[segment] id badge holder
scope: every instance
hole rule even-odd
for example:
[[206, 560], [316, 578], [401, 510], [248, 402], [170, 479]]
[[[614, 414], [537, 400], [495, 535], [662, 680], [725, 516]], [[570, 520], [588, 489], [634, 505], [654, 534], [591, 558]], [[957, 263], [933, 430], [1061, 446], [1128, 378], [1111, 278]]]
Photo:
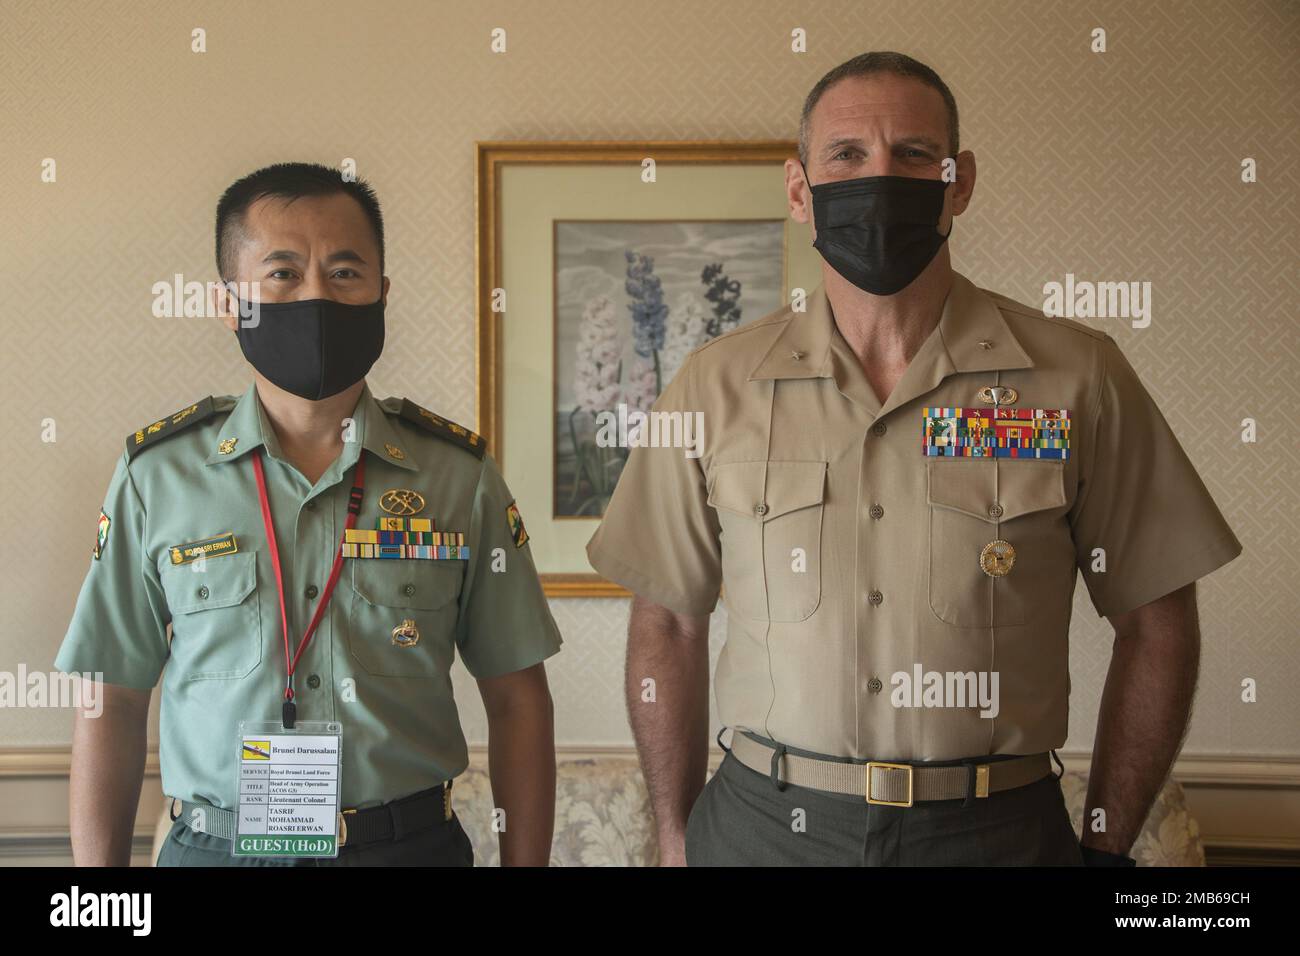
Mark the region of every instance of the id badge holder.
[[231, 842], [232, 857], [337, 858], [339, 850], [341, 763], [341, 722], [298, 720], [293, 729], [286, 729], [280, 721], [240, 721], [238, 731], [238, 799], [236, 831]]

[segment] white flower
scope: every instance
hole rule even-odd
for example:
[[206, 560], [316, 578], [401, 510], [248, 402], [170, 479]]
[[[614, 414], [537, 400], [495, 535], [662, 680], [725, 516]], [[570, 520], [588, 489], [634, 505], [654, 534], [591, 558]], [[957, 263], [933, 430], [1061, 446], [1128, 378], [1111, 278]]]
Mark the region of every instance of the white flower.
[[577, 407], [593, 413], [609, 409], [619, 402], [621, 390], [618, 382], [619, 360], [622, 350], [614, 303], [604, 295], [591, 299], [584, 309], [577, 347], [577, 362], [575, 370], [574, 391]]
[[643, 358], [637, 355], [627, 369], [624, 385], [624, 398], [630, 410], [638, 410], [648, 412], [658, 395], [658, 383], [653, 358]]
[[706, 341], [707, 335], [708, 310], [701, 304], [699, 297], [689, 292], [683, 292], [670, 312], [665, 333], [665, 347], [660, 356], [660, 369], [662, 382], [670, 382], [689, 354]]

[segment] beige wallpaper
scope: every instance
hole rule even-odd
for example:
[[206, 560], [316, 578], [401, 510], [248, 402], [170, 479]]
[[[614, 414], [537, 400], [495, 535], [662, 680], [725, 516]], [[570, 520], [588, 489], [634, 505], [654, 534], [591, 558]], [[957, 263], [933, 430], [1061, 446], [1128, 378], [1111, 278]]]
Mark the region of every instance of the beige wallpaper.
[[[202, 395], [239, 391], [247, 380], [235, 342], [211, 320], [152, 318], [149, 286], [174, 274], [210, 276], [212, 211], [219, 192], [236, 177], [271, 160], [352, 158], [381, 194], [388, 225], [390, 346], [371, 378], [378, 394], [405, 394], [467, 424], [474, 421], [473, 161], [475, 140], [761, 138], [792, 137], [803, 96], [824, 70], [865, 49], [902, 49], [933, 65], [952, 86], [963, 112], [962, 142], [979, 156], [979, 189], [951, 242], [957, 268], [983, 286], [1038, 303], [1044, 281], [1078, 278], [1151, 281], [1154, 313], [1149, 329], [1099, 318], [1132, 359], [1246, 547], [1244, 556], [1202, 584], [1205, 661], [1188, 752], [1300, 754], [1297, 552], [1300, 540], [1296, 303], [1300, 6], [1292, 2], [1015, 3], [925, 2], [688, 2], [96, 3], [2, 0], [0, 164], [0, 322], [4, 468], [0, 501], [0, 670], [49, 669], [85, 570], [98, 507], [125, 433]], [[550, 668], [562, 744], [628, 743], [620, 688], [625, 602], [568, 600], [553, 604], [568, 644]], [[1072, 748], [1090, 745], [1111, 637], [1080, 591], [1072, 645]], [[70, 737], [66, 711], [0, 709], [0, 745], [59, 745]], [[469, 735], [481, 742], [485, 729], [471, 681], [459, 684]], [[1259, 681], [1258, 703], [1239, 702], [1242, 679]], [[506, 29], [507, 53], [490, 53], [489, 32]], [[1241, 182], [1242, 159], [1258, 162], [1258, 183]], [[1242, 419], [1257, 420], [1258, 442], [1241, 442]], [[193, 29], [206, 30], [207, 53], [190, 52]], [[790, 52], [793, 29], [806, 30], [807, 53]], [[40, 181], [45, 158], [57, 160], [57, 182]], [[1105, 29], [1106, 53], [1089, 51], [1094, 29]], [[57, 442], [42, 441], [43, 420], [55, 420]]]

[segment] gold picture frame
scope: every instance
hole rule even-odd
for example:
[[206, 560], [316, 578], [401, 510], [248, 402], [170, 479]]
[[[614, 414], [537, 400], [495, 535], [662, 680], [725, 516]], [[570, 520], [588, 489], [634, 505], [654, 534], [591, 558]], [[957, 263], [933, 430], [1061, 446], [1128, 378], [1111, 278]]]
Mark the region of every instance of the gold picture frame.
[[[494, 290], [507, 290], [506, 316], [512, 312], [515, 292], [507, 283], [507, 265], [503, 258], [513, 220], [529, 223], [528, 255], [530, 271], [539, 269], [534, 259], [553, 269], [554, 219], [548, 220], [545, 238], [540, 230], [545, 215], [528, 212], [512, 216], [510, 204], [532, 209], [536, 192], [548, 198], [556, 185], [572, 180], [588, 167], [581, 183], [591, 186], [609, 169], [627, 165], [635, 176], [646, 158], [653, 158], [657, 170], [687, 167], [735, 169], [772, 168], [759, 174], [767, 181], [761, 191], [762, 215], [736, 215], [734, 197], [727, 215], [620, 215], [617, 208], [606, 218], [617, 220], [783, 219], [785, 223], [781, 293], [787, 297], [796, 243], [789, 242], [790, 228], [802, 228], [787, 217], [780, 184], [785, 160], [798, 157], [794, 140], [704, 141], [493, 141], [476, 143], [475, 211], [476, 333], [477, 378], [476, 383], [477, 428], [506, 477], [532, 527], [544, 523], [556, 539], [573, 537], [572, 525], [595, 528], [588, 518], [559, 529], [566, 516], [535, 516], [541, 496], [529, 487], [530, 475], [511, 475], [510, 443], [506, 440], [506, 331], [502, 312], [494, 311]], [[546, 594], [555, 597], [628, 597], [630, 592], [592, 572], [553, 568], [553, 564], [577, 564], [569, 555], [576, 543], [547, 546], [545, 533], [530, 532], [530, 540]], [[552, 392], [545, 397], [550, 408], [556, 379], [556, 351], [552, 341], [548, 363], [538, 360], [517, 380], [532, 382], [549, 373]], [[548, 278], [547, 308], [554, 331], [554, 283]], [[809, 243], [801, 273], [812, 276], [807, 266], [815, 255]], [[539, 293], [527, 298], [534, 313], [541, 313]], [[591, 219], [579, 210], [564, 220]], [[545, 481], [553, 493], [554, 468]], [[543, 283], [539, 272], [532, 286], [541, 290]], [[545, 254], [538, 246], [551, 243]]]

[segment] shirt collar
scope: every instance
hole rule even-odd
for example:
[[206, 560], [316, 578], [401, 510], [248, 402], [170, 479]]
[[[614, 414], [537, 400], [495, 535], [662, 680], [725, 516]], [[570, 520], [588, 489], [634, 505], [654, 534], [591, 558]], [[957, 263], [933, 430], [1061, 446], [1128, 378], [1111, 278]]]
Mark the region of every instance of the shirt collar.
[[995, 301], [961, 274], [954, 272], [952, 286], [944, 303], [940, 321], [914, 357], [885, 405], [881, 408], [853, 352], [837, 329], [824, 285], [818, 285], [809, 298], [807, 311], [793, 316], [749, 376], [751, 380], [814, 378], [832, 378], [847, 397], [881, 415], [938, 386], [949, 374], [1033, 367], [1033, 362], [1011, 330]]
[[[236, 460], [256, 448], [265, 447], [267, 455], [277, 458], [282, 457], [278, 440], [257, 394], [255, 384], [250, 384], [218, 432], [215, 446], [205, 461], [209, 464]], [[411, 471], [418, 471], [419, 467], [366, 384], [363, 388], [352, 416], [359, 441], [347, 442], [336, 465], [341, 473], [356, 462], [360, 448], [365, 448], [382, 460]]]

